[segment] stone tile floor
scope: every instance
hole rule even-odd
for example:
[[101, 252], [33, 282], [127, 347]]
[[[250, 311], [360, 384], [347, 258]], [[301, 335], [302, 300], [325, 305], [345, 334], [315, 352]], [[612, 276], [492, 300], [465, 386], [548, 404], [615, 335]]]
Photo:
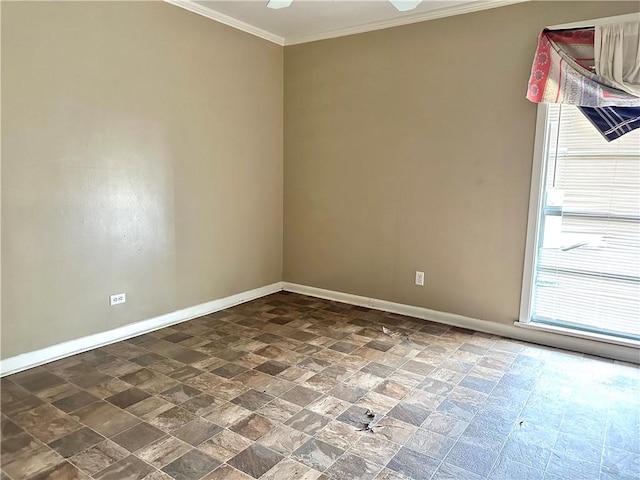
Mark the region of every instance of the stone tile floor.
[[58, 361], [1, 379], [2, 440], [1, 479], [96, 479], [101, 480], [222, 479], [387, 479], [504, 479], [517, 480], [640, 479], [640, 370], [634, 366], [532, 345], [383, 312], [282, 292], [207, 316]]

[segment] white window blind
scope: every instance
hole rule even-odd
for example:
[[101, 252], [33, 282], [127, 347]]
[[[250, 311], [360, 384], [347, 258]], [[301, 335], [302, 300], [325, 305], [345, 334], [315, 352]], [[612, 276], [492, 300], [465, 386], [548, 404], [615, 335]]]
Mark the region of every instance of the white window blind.
[[640, 339], [640, 129], [632, 132], [610, 143], [606, 142], [575, 106], [553, 104], [548, 106], [547, 143], [545, 150], [542, 199], [532, 305], [532, 321]]

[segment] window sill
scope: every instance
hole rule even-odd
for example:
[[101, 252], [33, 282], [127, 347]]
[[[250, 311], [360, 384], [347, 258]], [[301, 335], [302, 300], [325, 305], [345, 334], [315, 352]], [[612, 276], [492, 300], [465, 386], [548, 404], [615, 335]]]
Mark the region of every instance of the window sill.
[[514, 325], [521, 328], [546, 332], [569, 336], [579, 338], [596, 341], [633, 348], [640, 348], [640, 341], [617, 337], [609, 335], [600, 334], [543, 324], [532, 322], [526, 322], [515, 321]]

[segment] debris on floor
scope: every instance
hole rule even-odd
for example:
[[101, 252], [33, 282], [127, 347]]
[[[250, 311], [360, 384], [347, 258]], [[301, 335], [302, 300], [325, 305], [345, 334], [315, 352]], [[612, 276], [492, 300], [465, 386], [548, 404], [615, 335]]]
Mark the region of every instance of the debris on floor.
[[363, 422], [363, 426], [360, 428], [356, 428], [356, 431], [362, 431], [371, 433], [375, 433], [373, 428], [385, 415], [379, 415], [375, 414], [371, 409], [367, 409], [365, 413], [366, 417], [371, 420], [369, 421]]
[[384, 326], [382, 326], [382, 330], [383, 334], [398, 340], [402, 343], [401, 344], [407, 341], [411, 341], [410, 335], [405, 332], [401, 332], [395, 331]]
[[362, 431], [366, 432], [375, 433], [372, 427], [371, 423], [367, 423], [361, 428], [360, 429], [356, 429], [356, 431]]
[[408, 338], [408, 335], [403, 335], [402, 333], [394, 331], [384, 326], [382, 326], [382, 329], [383, 333], [389, 336], [394, 337], [399, 337], [404, 336], [402, 337]]

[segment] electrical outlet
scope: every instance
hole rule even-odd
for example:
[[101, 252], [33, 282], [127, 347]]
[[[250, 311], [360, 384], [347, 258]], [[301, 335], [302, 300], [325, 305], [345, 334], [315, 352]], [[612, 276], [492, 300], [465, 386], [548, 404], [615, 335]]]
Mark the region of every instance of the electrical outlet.
[[422, 286], [424, 286], [424, 272], [418, 271], [416, 271], [415, 274], [415, 285]]
[[126, 296], [125, 292], [120, 294], [112, 295], [110, 297], [110, 306], [112, 306], [126, 302]]

